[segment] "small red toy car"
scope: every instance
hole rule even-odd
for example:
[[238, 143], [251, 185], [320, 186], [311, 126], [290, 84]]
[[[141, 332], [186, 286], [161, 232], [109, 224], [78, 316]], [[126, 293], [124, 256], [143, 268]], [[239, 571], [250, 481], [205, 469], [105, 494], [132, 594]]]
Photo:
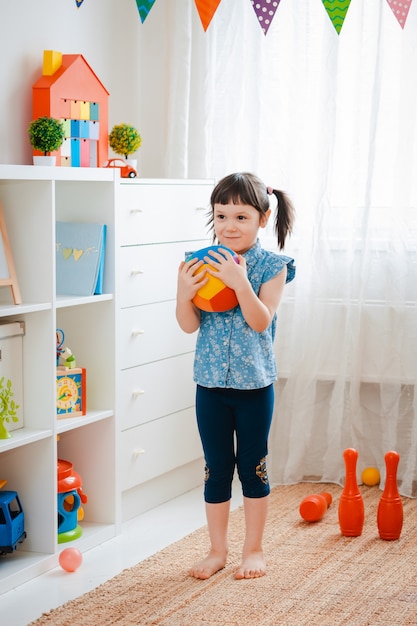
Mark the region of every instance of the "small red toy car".
[[121, 177], [128, 178], [133, 178], [137, 176], [137, 171], [133, 167], [126, 163], [123, 159], [118, 158], [114, 158], [109, 160], [104, 163], [103, 167], [110, 168], [120, 168], [120, 173]]

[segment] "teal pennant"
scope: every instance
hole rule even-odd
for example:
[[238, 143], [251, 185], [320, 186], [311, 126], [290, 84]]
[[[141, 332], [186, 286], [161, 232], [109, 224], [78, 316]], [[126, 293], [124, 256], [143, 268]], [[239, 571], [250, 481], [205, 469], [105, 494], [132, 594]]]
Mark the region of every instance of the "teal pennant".
[[343, 25], [351, 0], [322, 0], [326, 10], [338, 34], [340, 34], [341, 29]]
[[136, 0], [136, 2], [140, 17], [142, 23], [145, 23], [144, 22], [150, 11], [152, 7], [155, 2], [155, 0]]

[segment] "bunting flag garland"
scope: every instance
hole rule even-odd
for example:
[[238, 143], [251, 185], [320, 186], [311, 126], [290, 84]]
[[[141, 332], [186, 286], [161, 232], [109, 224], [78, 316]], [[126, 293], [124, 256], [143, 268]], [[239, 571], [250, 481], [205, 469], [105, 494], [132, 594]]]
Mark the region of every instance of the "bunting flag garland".
[[76, 1], [76, 5], [78, 9], [82, 4], [84, 0], [74, 0]]
[[205, 32], [206, 31], [219, 5], [221, 0], [195, 0], [195, 2], [202, 24]]
[[144, 22], [150, 11], [155, 1], [156, 0], [136, 0], [136, 2], [140, 17], [142, 23], [145, 23]]
[[341, 29], [343, 25], [351, 0], [322, 0], [326, 10], [338, 34], [340, 34]]
[[271, 24], [276, 11], [281, 0], [250, 0], [260, 25], [266, 37], [266, 35]]
[[388, 4], [393, 12], [401, 27], [404, 29], [405, 24], [412, 1], [413, 0], [387, 0]]
[[[265, 36], [266, 36], [270, 27], [281, 0], [250, 0], [257, 19]], [[322, 0], [325, 9], [337, 33], [340, 34], [351, 0]], [[204, 31], [207, 31], [213, 17], [221, 1], [222, 0], [194, 0]], [[389, 6], [402, 29], [404, 29], [410, 8], [413, 0], [386, 0]], [[136, 2], [142, 24], [145, 21], [156, 0], [136, 0]], [[84, 0], [75, 0], [77, 8], [81, 6]]]

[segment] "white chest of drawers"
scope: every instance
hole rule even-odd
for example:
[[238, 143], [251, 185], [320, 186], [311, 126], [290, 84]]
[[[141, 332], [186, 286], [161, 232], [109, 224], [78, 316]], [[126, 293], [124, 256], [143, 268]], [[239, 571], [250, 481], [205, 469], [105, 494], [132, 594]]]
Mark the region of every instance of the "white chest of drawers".
[[119, 474], [122, 497], [122, 519], [126, 519], [202, 483], [203, 477], [202, 450], [195, 421], [194, 406], [195, 387], [192, 378], [192, 364], [196, 336], [183, 333], [175, 320], [175, 299], [178, 266], [185, 253], [208, 245], [209, 238], [206, 226], [210, 195], [213, 187], [212, 181], [172, 180], [127, 180], [119, 185], [116, 205], [120, 208], [117, 222], [119, 246], [117, 264], [117, 278], [119, 289], [117, 320], [117, 413], [120, 426], [119, 441]]

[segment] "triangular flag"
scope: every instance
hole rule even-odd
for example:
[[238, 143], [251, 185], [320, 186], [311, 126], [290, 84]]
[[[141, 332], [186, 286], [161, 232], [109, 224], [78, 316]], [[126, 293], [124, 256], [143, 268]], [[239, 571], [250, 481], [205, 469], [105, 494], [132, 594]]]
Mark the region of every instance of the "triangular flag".
[[255, 12], [260, 25], [265, 35], [266, 35], [271, 24], [276, 11], [281, 0], [251, 0], [251, 3]]
[[76, 5], [78, 9], [82, 4], [84, 0], [74, 0], [76, 1]]
[[136, 0], [136, 2], [140, 17], [142, 23], [145, 23], [144, 22], [150, 11], [155, 1], [156, 0]]
[[387, 1], [395, 16], [402, 28], [404, 28], [408, 13], [411, 6], [412, 0], [387, 0]]
[[219, 5], [221, 0], [195, 0], [195, 2], [202, 24], [205, 32], [206, 31]]
[[340, 34], [341, 29], [343, 25], [351, 0], [322, 0], [328, 14], [338, 34]]

